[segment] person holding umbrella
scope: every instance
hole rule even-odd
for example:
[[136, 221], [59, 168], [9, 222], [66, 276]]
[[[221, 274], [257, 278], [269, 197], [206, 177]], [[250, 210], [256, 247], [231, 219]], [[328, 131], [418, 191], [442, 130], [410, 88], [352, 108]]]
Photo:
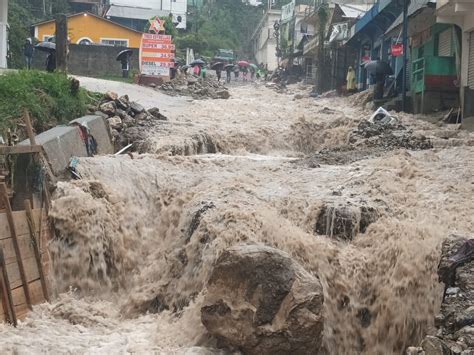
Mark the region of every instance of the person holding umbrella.
[[122, 77], [124, 78], [128, 78], [129, 74], [130, 66], [130, 59], [133, 53], [132, 49], [128, 49], [122, 51], [117, 54], [116, 60], [121, 62], [122, 73]]
[[387, 75], [392, 75], [393, 71], [389, 64], [385, 62], [380, 60], [378, 57], [375, 61], [370, 61], [365, 64], [365, 68], [369, 74], [375, 77], [375, 84], [373, 93], [374, 97], [374, 100], [378, 100], [383, 99], [385, 79]]
[[35, 46], [35, 49], [48, 53], [48, 55], [46, 59], [46, 71], [51, 72], [53, 72], [56, 68], [56, 44], [53, 42], [41, 42]]
[[222, 72], [224, 65], [224, 63], [220, 62], [215, 62], [211, 67], [211, 69], [215, 70], [217, 77], [219, 83], [220, 81]]
[[224, 66], [224, 70], [226, 71], [226, 82], [229, 83], [230, 83], [231, 79], [231, 74], [234, 67], [234, 64], [230, 63]]

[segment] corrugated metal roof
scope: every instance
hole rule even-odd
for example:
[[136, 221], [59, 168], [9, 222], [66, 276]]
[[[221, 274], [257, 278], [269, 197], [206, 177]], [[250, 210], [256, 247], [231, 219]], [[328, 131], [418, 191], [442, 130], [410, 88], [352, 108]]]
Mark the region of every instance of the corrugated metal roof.
[[114, 5], [111, 5], [109, 9], [106, 14], [107, 17], [112, 17], [132, 19], [145, 19], [147, 20], [155, 16], [169, 16], [169, 11], [160, 10], [148, 8], [134, 7]]
[[[424, 8], [429, 6], [430, 2], [432, 4], [436, 4], [436, 0], [417, 0], [415, 1], [411, 1], [409, 6], [408, 9], [408, 17], [409, 17], [415, 14], [420, 10]], [[392, 24], [387, 30], [385, 33], [389, 33], [390, 32], [394, 29], [402, 24], [403, 20], [403, 14], [401, 14]]]
[[344, 13], [344, 17], [349, 18], [358, 18], [362, 16], [370, 9], [372, 5], [366, 4], [338, 4], [338, 5], [343, 12]]

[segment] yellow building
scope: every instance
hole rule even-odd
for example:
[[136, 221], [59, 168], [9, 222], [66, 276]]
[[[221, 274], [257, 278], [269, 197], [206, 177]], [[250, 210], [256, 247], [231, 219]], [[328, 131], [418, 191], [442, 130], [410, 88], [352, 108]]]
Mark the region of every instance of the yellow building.
[[[68, 16], [68, 36], [71, 44], [95, 44], [119, 46], [134, 48], [139, 48], [141, 40], [142, 33], [98, 16], [89, 13], [83, 12]], [[50, 20], [33, 25], [35, 36], [39, 41], [46, 41], [51, 37], [55, 35], [55, 20]]]

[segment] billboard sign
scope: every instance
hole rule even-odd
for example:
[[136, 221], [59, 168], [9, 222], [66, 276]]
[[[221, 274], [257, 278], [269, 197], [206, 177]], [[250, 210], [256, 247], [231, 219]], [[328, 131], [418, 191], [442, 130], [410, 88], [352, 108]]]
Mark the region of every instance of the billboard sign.
[[172, 39], [170, 35], [166, 35], [143, 33], [140, 49], [140, 71], [142, 75], [159, 76], [170, 76], [169, 69], [174, 67], [174, 61], [175, 55], [174, 53], [175, 47], [172, 43]]

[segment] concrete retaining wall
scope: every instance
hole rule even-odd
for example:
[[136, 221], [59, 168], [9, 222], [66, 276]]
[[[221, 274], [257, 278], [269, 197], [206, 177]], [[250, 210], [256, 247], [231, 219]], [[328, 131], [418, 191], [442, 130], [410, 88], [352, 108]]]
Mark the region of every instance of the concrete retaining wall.
[[[71, 157], [75, 156], [80, 157], [86, 157], [88, 156], [86, 147], [77, 124], [82, 124], [89, 128], [90, 132], [97, 142], [97, 146], [98, 154], [112, 154], [114, 150], [110, 137], [110, 131], [107, 123], [103, 117], [99, 116], [87, 116], [71, 121], [70, 126], [57, 126], [36, 136], [36, 143], [42, 145], [52, 171], [56, 175], [60, 174], [68, 167]], [[24, 145], [29, 144], [29, 140], [25, 140], [19, 144]]]
[[[68, 73], [76, 75], [100, 77], [115, 76], [122, 76], [121, 63], [116, 61], [116, 57], [119, 52], [129, 48], [123, 47], [106, 46], [96, 45], [69, 45], [69, 51]], [[33, 67], [41, 70], [45, 70], [46, 52], [35, 51], [33, 59]], [[133, 53], [131, 60], [131, 66], [130, 71], [139, 70], [139, 53], [138, 49], [132, 49]]]

